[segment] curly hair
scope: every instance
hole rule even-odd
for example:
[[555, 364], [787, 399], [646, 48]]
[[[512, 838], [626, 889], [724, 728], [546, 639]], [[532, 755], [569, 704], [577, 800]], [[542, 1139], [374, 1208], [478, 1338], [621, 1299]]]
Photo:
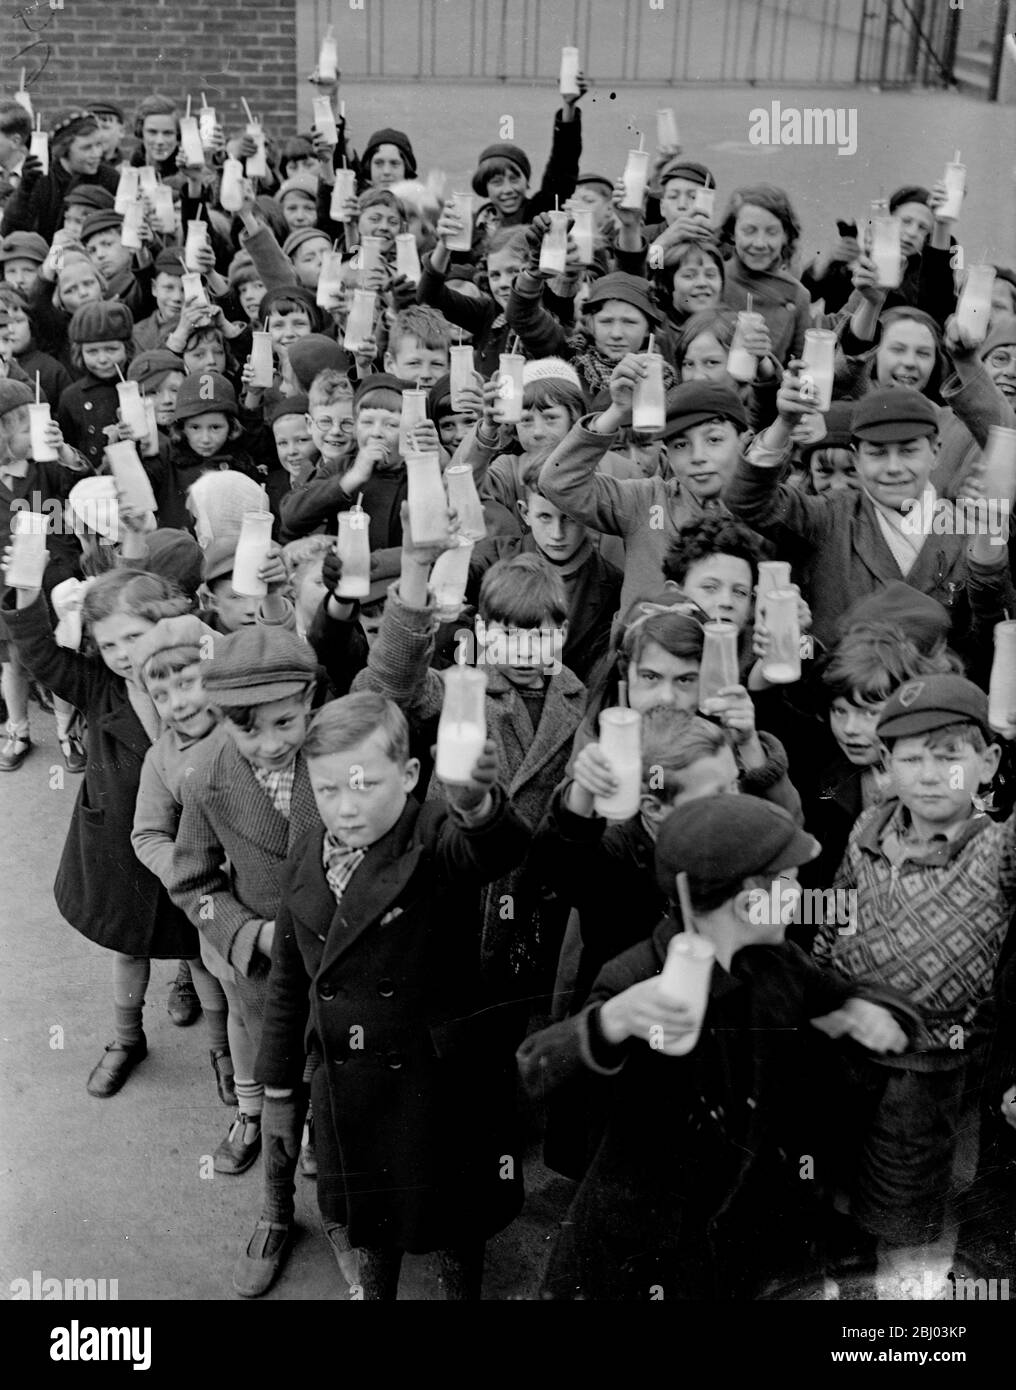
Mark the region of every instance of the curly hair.
[[829, 704], [839, 698], [855, 705], [874, 704], [886, 700], [906, 681], [923, 675], [962, 672], [960, 660], [944, 650], [933, 656], [925, 656], [910, 639], [902, 628], [894, 624], [873, 621], [857, 623], [850, 628], [829, 655], [820, 675]]
[[734, 229], [737, 217], [742, 208], [749, 205], [759, 207], [775, 216], [782, 224], [785, 235], [785, 244], [781, 253], [782, 264], [792, 261], [801, 233], [801, 224], [793, 208], [788, 195], [783, 189], [773, 185], [760, 184], [735, 190], [732, 194], [721, 224], [719, 235], [721, 246], [733, 248], [734, 242]]
[[83, 601], [81, 611], [83, 624], [91, 633], [96, 623], [117, 613], [124, 613], [154, 623], [164, 618], [180, 616], [190, 611], [192, 604], [175, 583], [157, 574], [129, 569], [114, 569], [98, 576], [90, 585]]
[[668, 548], [663, 567], [665, 578], [682, 585], [692, 565], [708, 557], [720, 554], [742, 559], [750, 566], [753, 584], [757, 578], [757, 568], [761, 553], [758, 536], [745, 525], [729, 517], [715, 514], [709, 514], [682, 526]]

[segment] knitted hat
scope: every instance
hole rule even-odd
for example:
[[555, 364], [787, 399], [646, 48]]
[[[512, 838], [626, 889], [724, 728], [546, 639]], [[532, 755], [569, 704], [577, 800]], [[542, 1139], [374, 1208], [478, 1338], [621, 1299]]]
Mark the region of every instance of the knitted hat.
[[183, 592], [192, 597], [196, 594], [201, 582], [202, 551], [196, 540], [186, 531], [170, 528], [160, 528], [145, 537], [148, 549], [148, 556], [145, 562], [145, 571], [157, 574], [174, 581]]
[[665, 164], [658, 177], [658, 182], [661, 188], [671, 179], [680, 178], [704, 187], [716, 189], [716, 181], [710, 170], [706, 166], [680, 158], [676, 158]]
[[893, 193], [889, 201], [889, 212], [895, 212], [899, 207], [908, 203], [918, 203], [928, 206], [930, 198], [930, 191], [922, 186], [904, 186]]
[[361, 157], [360, 166], [365, 178], [369, 178], [371, 160], [381, 145], [388, 144], [395, 146], [402, 157], [405, 168], [405, 178], [414, 179], [417, 174], [416, 158], [408, 137], [404, 132], [391, 128], [382, 128], [371, 135]]
[[650, 297], [651, 287], [648, 280], [622, 272], [614, 272], [598, 279], [593, 284], [584, 306], [584, 313], [592, 313], [609, 300], [616, 300], [627, 303], [638, 309], [649, 319], [651, 324], [662, 323], [662, 316]]
[[207, 585], [218, 579], [232, 574], [235, 563], [235, 556], [238, 536], [231, 536], [213, 540], [204, 553], [201, 569], [201, 579]]
[[63, 113], [56, 118], [50, 127], [50, 138], [51, 144], [59, 138], [70, 140], [97, 127], [94, 115], [88, 110], [77, 108]]
[[174, 411], [174, 422], [181, 422], [214, 410], [232, 416], [239, 414], [234, 389], [228, 380], [218, 372], [202, 371], [186, 376], [180, 386]]
[[86, 244], [91, 237], [101, 232], [111, 229], [121, 232], [123, 227], [123, 216], [111, 209], [91, 211], [85, 218], [80, 234], [82, 242]]
[[978, 351], [981, 359], [985, 359], [996, 347], [1016, 345], [1016, 315], [1002, 313], [997, 316], [992, 323], [985, 341]]
[[114, 102], [105, 99], [89, 102], [89, 111], [96, 116], [103, 115], [110, 115], [115, 117], [122, 123], [125, 119], [124, 109]]
[[879, 442], [890, 442], [938, 434], [939, 428], [938, 414], [933, 403], [919, 391], [897, 387], [872, 390], [856, 403], [851, 419], [851, 432], [853, 437]]
[[127, 369], [127, 378], [149, 386], [149, 390], [155, 390], [169, 373], [176, 372], [186, 375], [187, 369], [184, 361], [165, 348], [158, 348], [137, 354]]
[[199, 544], [205, 550], [214, 539], [239, 536], [244, 512], [268, 510], [267, 496], [263, 488], [246, 475], [233, 470], [211, 470], [200, 477], [188, 488], [188, 506], [195, 517], [195, 532]]
[[306, 310], [313, 331], [318, 333], [323, 325], [323, 315], [316, 303], [316, 296], [314, 291], [299, 285], [289, 285], [269, 290], [262, 299], [258, 314], [262, 320], [273, 311], [276, 303], [287, 300], [299, 304]]
[[336, 341], [321, 334], [311, 334], [293, 342], [287, 350], [292, 373], [304, 391], [308, 391], [315, 377], [324, 370], [334, 370], [344, 373], [350, 365], [350, 356]]
[[202, 662], [214, 659], [216, 645], [225, 639], [192, 614], [160, 619], [135, 641], [131, 650], [131, 658], [136, 676], [141, 677], [145, 666], [156, 655], [184, 648], [198, 647]]
[[237, 287], [241, 274], [248, 271], [253, 272], [249, 278], [259, 278], [251, 255], [246, 250], [239, 250], [229, 264], [227, 275], [229, 283], [233, 288]]
[[0, 417], [21, 406], [33, 403], [35, 399], [34, 392], [28, 384], [4, 376], [0, 381]]
[[88, 529], [114, 541], [119, 538], [119, 525], [118, 500], [115, 482], [110, 475], [86, 477], [74, 485], [68, 494], [67, 500], [73, 519]]
[[70, 321], [68, 335], [70, 342], [93, 343], [112, 341], [129, 342], [133, 337], [134, 321], [130, 309], [118, 301], [102, 301], [85, 304], [75, 311]]
[[153, 272], [156, 276], [163, 273], [176, 277], [181, 277], [188, 272], [180, 248], [165, 248], [159, 253], [154, 262]]
[[314, 239], [323, 239], [331, 248], [331, 242], [328, 234], [314, 226], [297, 229], [289, 234], [284, 241], [282, 248], [284, 254], [289, 257], [303, 244]]
[[218, 643], [215, 656], [207, 665], [203, 673], [204, 690], [214, 704], [227, 707], [265, 704], [298, 694], [317, 679], [318, 667], [313, 648], [294, 633], [273, 625], [256, 624], [238, 629], [227, 641]]
[[391, 391], [401, 395], [408, 384], [390, 373], [376, 373], [361, 380], [356, 387], [353, 399], [354, 410], [358, 409], [366, 396], [373, 392], [383, 390]]
[[263, 410], [264, 424], [270, 428], [276, 421], [287, 416], [296, 415], [305, 416], [309, 410], [309, 403], [307, 395], [303, 392], [287, 395], [278, 394], [273, 388], [272, 392], [266, 393]]
[[99, 210], [112, 209], [115, 204], [114, 194], [100, 185], [80, 184], [71, 189], [64, 197], [64, 206], [74, 205], [87, 207]]
[[27, 231], [16, 231], [10, 233], [4, 238], [0, 250], [0, 263], [15, 259], [24, 259], [40, 264], [45, 261], [49, 248], [43, 237], [36, 233]]
[[275, 195], [280, 206], [287, 194], [294, 192], [301, 194], [316, 204], [318, 192], [319, 180], [315, 175], [307, 173], [297, 173], [284, 181]]
[[489, 171], [484, 168], [489, 161], [501, 159], [516, 165], [527, 181], [531, 175], [531, 162], [520, 146], [511, 142], [498, 142], [488, 146], [482, 150], [479, 156], [477, 169], [472, 178], [473, 191], [483, 197], [486, 193]]
[[666, 422], [661, 438], [668, 440], [698, 425], [717, 418], [731, 421], [740, 432], [748, 428], [748, 423], [744, 407], [738, 394], [730, 387], [710, 381], [690, 381], [669, 389], [666, 398]]
[[523, 369], [523, 386], [527, 386], [538, 380], [560, 380], [572, 386], [581, 394], [582, 384], [577, 372], [567, 361], [557, 357], [547, 357], [525, 362]]

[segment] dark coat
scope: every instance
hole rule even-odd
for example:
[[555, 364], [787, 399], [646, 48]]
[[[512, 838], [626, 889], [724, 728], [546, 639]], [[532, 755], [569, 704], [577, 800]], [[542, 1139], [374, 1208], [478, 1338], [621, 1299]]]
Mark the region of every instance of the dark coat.
[[194, 518], [186, 506], [188, 488], [206, 473], [218, 470], [238, 471], [264, 487], [267, 476], [259, 471], [242, 448], [242, 438], [227, 444], [224, 452], [207, 459], [195, 454], [184, 441], [173, 443], [160, 435], [159, 455], [144, 459], [144, 465], [151, 481], [156, 498], [159, 527], [194, 531]]
[[128, 700], [125, 681], [111, 672], [99, 658], [88, 658], [56, 646], [43, 599], [20, 611], [5, 608], [4, 617], [10, 638], [17, 643], [23, 662], [37, 681], [84, 712], [87, 722], [85, 739], [88, 762], [71, 820], [55, 884], [56, 901], [62, 915], [83, 936], [113, 951], [159, 959], [192, 958], [198, 955], [198, 936], [182, 912], [172, 904], [160, 881], [134, 856], [131, 839], [140, 774], [151, 742]]
[[33, 344], [16, 359], [34, 386], [37, 371], [40, 378], [40, 385], [44, 397], [55, 411], [63, 392], [72, 384], [71, 375], [60, 361], [46, 352], [41, 351]]
[[328, 1090], [328, 1110], [315, 1109], [315, 1126], [328, 1128], [318, 1152], [337, 1154], [337, 1171], [319, 1169], [318, 1186], [323, 1202], [344, 1212], [353, 1246], [391, 1246], [418, 1253], [485, 1239], [510, 1223], [522, 1204], [520, 1155], [512, 1139], [513, 1072], [510, 1047], [488, 1013], [480, 1011], [477, 890], [522, 860], [529, 835], [499, 791], [494, 815], [479, 827], [467, 828], [443, 805], [421, 806], [410, 797], [395, 827], [369, 848], [337, 907], [322, 865], [322, 829], [311, 831], [296, 847], [287, 866], [283, 900], [276, 924], [268, 998], [256, 1076], [268, 1086], [296, 1086], [302, 1074], [305, 1041], [321, 1051]]
[[63, 391], [56, 413], [56, 418], [66, 441], [84, 454], [93, 468], [100, 469], [104, 460], [104, 451], [109, 441], [105, 431], [107, 427], [117, 424], [119, 401], [115, 380], [101, 380], [86, 372]]
[[52, 243], [53, 235], [62, 222], [66, 195], [81, 184], [98, 185], [115, 194], [119, 178], [118, 172], [109, 165], [101, 165], [94, 175], [73, 175], [64, 169], [60, 160], [55, 160], [49, 174], [43, 176], [27, 188], [23, 179], [4, 207], [0, 234], [5, 236], [14, 230], [37, 231], [48, 243]]

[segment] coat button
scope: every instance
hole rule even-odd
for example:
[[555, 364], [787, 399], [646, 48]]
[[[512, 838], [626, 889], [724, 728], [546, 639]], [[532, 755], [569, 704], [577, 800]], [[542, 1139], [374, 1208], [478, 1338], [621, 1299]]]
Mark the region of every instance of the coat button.
[[393, 996], [395, 992], [394, 984], [392, 980], [388, 978], [384, 978], [379, 981], [377, 986], [379, 995], [383, 998], [389, 998]]
[[325, 1001], [332, 1001], [335, 997], [335, 990], [333, 985], [325, 983], [319, 986], [318, 992], [321, 999]]
[[387, 1067], [393, 1070], [401, 1069], [403, 1062], [401, 1055], [394, 1053], [389, 1053], [386, 1058], [386, 1063]]
[[89, 401], [85, 401], [83, 404], [83, 408], [86, 410], [93, 410], [93, 404]]

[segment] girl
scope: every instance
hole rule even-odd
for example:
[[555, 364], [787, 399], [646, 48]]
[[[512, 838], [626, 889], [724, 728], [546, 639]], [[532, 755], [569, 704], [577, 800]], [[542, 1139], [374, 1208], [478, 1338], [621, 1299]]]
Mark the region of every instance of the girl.
[[781, 376], [780, 368], [772, 354], [769, 332], [765, 324], [741, 330], [740, 342], [756, 361], [756, 374], [753, 381], [746, 383], [736, 380], [727, 371], [729, 354], [738, 325], [737, 317], [731, 309], [718, 308], [700, 311], [687, 318], [677, 337], [674, 352], [675, 363], [681, 381], [713, 381], [736, 390], [741, 397], [754, 430], [764, 428], [775, 417], [775, 392]]
[[747, 295], [752, 295], [753, 309], [764, 317], [771, 338], [773, 355], [781, 365], [801, 354], [806, 329], [810, 326], [810, 300], [807, 290], [787, 269], [795, 254], [801, 226], [784, 190], [766, 184], [737, 190], [731, 197], [720, 231], [721, 243], [733, 252], [728, 260], [723, 297], [725, 303], [738, 311], [747, 309]]
[[[114, 1038], [88, 1079], [87, 1090], [100, 1099], [115, 1095], [148, 1052], [141, 1018], [153, 959], [189, 959], [199, 994], [204, 986], [195, 931], [152, 873], [132, 860], [131, 835], [143, 759], [160, 731], [158, 712], [136, 679], [132, 661], [133, 646], [163, 618], [184, 614], [190, 603], [168, 580], [131, 570], [115, 570], [93, 579], [82, 605], [82, 622], [90, 640], [90, 656], [57, 647], [40, 590], [19, 589], [5, 599], [5, 622], [25, 664], [35, 678], [84, 712], [86, 719], [87, 768], [72, 818], [55, 886], [56, 903], [63, 917], [82, 935], [113, 952]], [[214, 1011], [218, 995], [210, 993], [201, 1002]]]
[[867, 256], [861, 256], [852, 275], [861, 301], [841, 331], [840, 346], [846, 360], [836, 391], [837, 396], [859, 397], [874, 387], [902, 387], [920, 391], [938, 404], [941, 400], [940, 387], [945, 368], [940, 332], [935, 320], [921, 310], [905, 304], [885, 309], [886, 291], [877, 286], [875, 264]]
[[725, 265], [718, 247], [713, 242], [705, 240], [694, 241], [686, 240], [678, 243], [674, 246], [663, 268], [653, 270], [651, 278], [655, 281], [670, 324], [677, 330], [694, 314], [720, 308], [723, 297]]
[[530, 194], [531, 163], [527, 155], [518, 145], [508, 142], [495, 143], [481, 151], [472, 183], [473, 190], [479, 198], [489, 198], [496, 209], [502, 228], [531, 222], [537, 215], [563, 203], [573, 193], [578, 176], [581, 147], [581, 124], [577, 104], [586, 89], [586, 82], [580, 73], [577, 83], [579, 92], [563, 97], [561, 110], [555, 114], [550, 155], [538, 193]]
[[165, 96], [154, 94], [141, 100], [135, 114], [134, 134], [139, 143], [130, 160], [131, 165], [155, 167], [161, 179], [170, 179], [178, 173], [177, 154], [179, 143], [179, 115], [175, 103]]
[[371, 187], [386, 187], [405, 179], [415, 179], [417, 172], [415, 155], [408, 137], [404, 132], [391, 128], [384, 128], [373, 133], [367, 142], [359, 163], [358, 189], [361, 191]]
[[218, 372], [204, 371], [185, 377], [179, 389], [169, 434], [170, 446], [168, 460], [160, 467], [153, 462], [150, 472], [157, 499], [160, 526], [192, 530], [192, 518], [186, 506], [188, 488], [206, 472], [230, 470], [261, 482], [247, 453], [240, 445], [242, 434], [235, 394], [229, 382]]
[[71, 365], [67, 332], [70, 319], [75, 311], [86, 304], [101, 302], [105, 293], [105, 282], [89, 257], [81, 248], [58, 249], [51, 252], [41, 270], [40, 283], [29, 304], [38, 343], [42, 350], [55, 358], [68, 370]]
[[106, 427], [117, 426], [119, 400], [116, 387], [134, 354], [133, 337], [133, 317], [125, 305], [115, 301], [86, 305], [76, 311], [71, 320], [68, 332], [71, 348], [71, 361], [80, 376], [64, 392], [59, 402], [58, 419], [65, 438], [85, 455], [92, 467], [98, 469], [103, 462], [103, 452], [108, 442]]

